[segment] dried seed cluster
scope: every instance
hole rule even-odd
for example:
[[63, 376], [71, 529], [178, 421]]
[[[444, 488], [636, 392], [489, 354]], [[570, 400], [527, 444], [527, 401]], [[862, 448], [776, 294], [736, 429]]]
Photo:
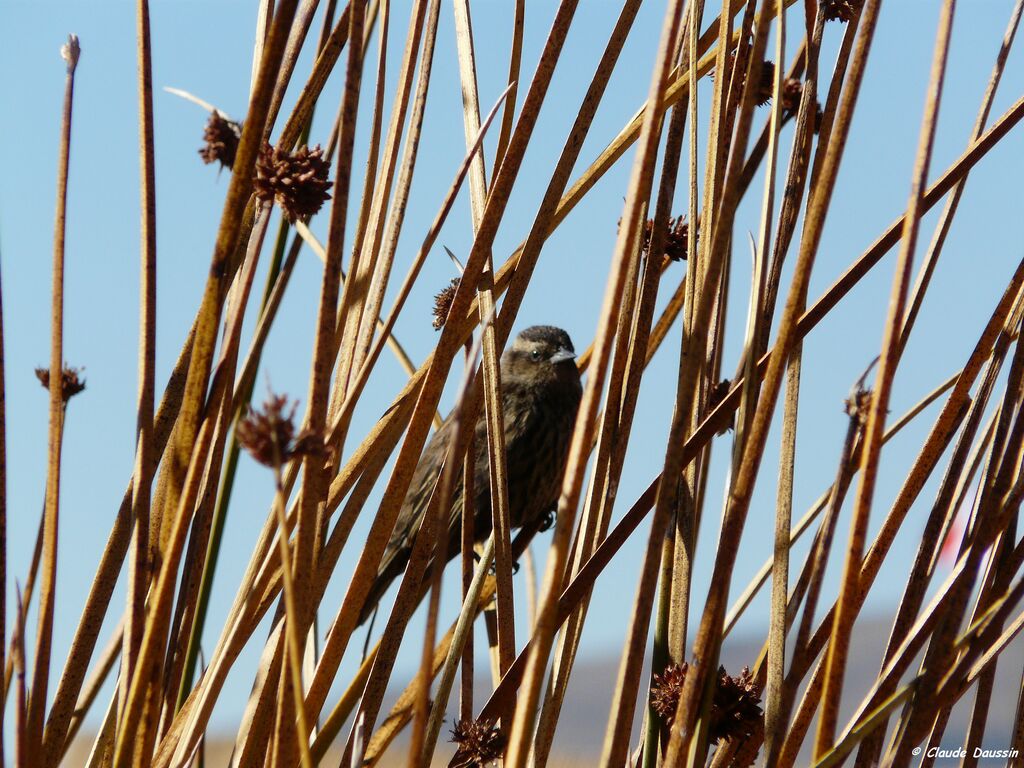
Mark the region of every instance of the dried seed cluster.
[[435, 330], [440, 330], [445, 324], [447, 320], [455, 294], [462, 279], [457, 277], [452, 279], [448, 285], [434, 296], [433, 318], [432, 325]]
[[[755, 95], [755, 100], [758, 106], [764, 106], [770, 102], [774, 91], [775, 65], [773, 61], [769, 60], [764, 60], [761, 69], [760, 78]], [[745, 87], [746, 69], [744, 69], [738, 73], [739, 78], [738, 83], [740, 88]], [[736, 64], [736, 54], [730, 54], [731, 67], [735, 68]], [[715, 75], [713, 71], [711, 75], [713, 79]]]
[[863, 0], [819, 0], [821, 10], [826, 20], [831, 21], [839, 21], [845, 23], [849, 22], [859, 10], [863, 4]]
[[684, 662], [680, 664], [671, 664], [660, 674], [655, 674], [650, 689], [650, 700], [652, 708], [666, 723], [671, 724], [674, 719], [679, 700], [683, 689], [688, 668], [688, 664]]
[[857, 388], [845, 402], [845, 412], [852, 418], [856, 418], [862, 426], [866, 424], [873, 397], [871, 389]]
[[[804, 82], [798, 78], [789, 78], [784, 81], [782, 91], [782, 107], [784, 117], [788, 119], [794, 118], [798, 111], [803, 92]], [[822, 118], [822, 109], [820, 103], [815, 100], [814, 132], [819, 130]]]
[[[709, 730], [709, 740], [716, 744], [724, 740], [745, 739], [752, 735], [762, 716], [760, 704], [760, 691], [748, 668], [744, 667], [736, 677], [728, 675], [724, 667], [720, 667], [712, 705]], [[672, 724], [688, 671], [688, 664], [671, 664], [659, 675], [655, 674], [650, 693], [651, 706], [668, 725]]]
[[760, 106], [764, 106], [770, 102], [774, 92], [775, 76], [775, 65], [773, 61], [769, 60], [765, 60], [762, 65], [760, 72], [760, 79], [755, 97], [756, 103]]
[[323, 440], [310, 430], [304, 430], [296, 436], [294, 418], [297, 403], [289, 403], [287, 396], [270, 395], [261, 410], [251, 408], [237, 426], [236, 433], [239, 444], [259, 463], [269, 467], [279, 467], [294, 457], [319, 453], [323, 450]]
[[[65, 403], [73, 397], [85, 390], [86, 385], [85, 379], [80, 376], [83, 369], [65, 366], [61, 372], [62, 401]], [[50, 380], [50, 372], [48, 368], [35, 368], [35, 374], [37, 378], [41, 383], [43, 387], [49, 390]]]
[[265, 144], [257, 159], [254, 189], [257, 198], [266, 201], [275, 200], [291, 222], [314, 215], [331, 196], [329, 192], [331, 184], [328, 179], [329, 163], [323, 156], [323, 152], [319, 144], [311, 149], [307, 146], [302, 147], [292, 154]]
[[[682, 261], [687, 259], [689, 230], [685, 215], [669, 218], [663, 256], [673, 261]], [[643, 237], [643, 252], [649, 254], [654, 225], [654, 219], [648, 219], [645, 223]]]
[[228, 118], [215, 109], [211, 114], [204, 130], [203, 138], [205, 143], [203, 147], [199, 149], [199, 153], [204, 163], [209, 164], [215, 162], [219, 162], [223, 168], [232, 169], [235, 159], [241, 135], [242, 125]]
[[[706, 409], [705, 413], [709, 414], [715, 410], [725, 399], [732, 387], [732, 382], [728, 379], [723, 379], [712, 387], [708, 394]], [[720, 430], [718, 434], [723, 434], [733, 429], [735, 425], [735, 412], [730, 414], [728, 423]]]
[[743, 667], [738, 676], [731, 676], [720, 666], [718, 683], [712, 708], [712, 718], [710, 736], [716, 743], [722, 740], [737, 739], [747, 739], [752, 735], [763, 715], [760, 705], [760, 691], [748, 667]]
[[448, 768], [483, 768], [496, 762], [500, 759], [506, 745], [506, 738], [493, 720], [477, 720], [469, 721], [461, 719], [455, 723], [451, 733], [451, 740], [459, 745], [455, 755]]

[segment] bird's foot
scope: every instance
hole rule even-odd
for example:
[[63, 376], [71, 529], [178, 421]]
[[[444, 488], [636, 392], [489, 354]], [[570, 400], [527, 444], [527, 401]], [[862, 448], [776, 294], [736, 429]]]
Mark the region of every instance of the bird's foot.
[[[514, 575], [518, 573], [520, 569], [520, 565], [519, 561], [513, 561], [511, 566], [512, 574]], [[497, 569], [497, 564], [495, 559], [491, 564], [489, 571], [491, 576], [495, 576]]]
[[544, 532], [549, 530], [554, 527], [557, 515], [556, 510], [552, 509], [547, 511], [541, 519], [538, 529], [539, 532]]

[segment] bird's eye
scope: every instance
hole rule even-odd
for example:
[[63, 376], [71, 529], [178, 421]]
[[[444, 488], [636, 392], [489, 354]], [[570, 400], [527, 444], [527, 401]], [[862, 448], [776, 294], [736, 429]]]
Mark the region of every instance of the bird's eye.
[[533, 349], [531, 353], [531, 360], [537, 361], [541, 359], [541, 353], [539, 349]]

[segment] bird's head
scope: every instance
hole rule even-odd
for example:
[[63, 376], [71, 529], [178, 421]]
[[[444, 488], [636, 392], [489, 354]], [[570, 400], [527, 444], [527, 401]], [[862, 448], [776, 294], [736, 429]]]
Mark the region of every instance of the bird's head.
[[575, 362], [576, 355], [569, 335], [562, 329], [551, 326], [532, 326], [520, 332], [504, 355], [502, 364], [503, 374], [540, 382], [561, 380], [579, 382], [579, 376]]

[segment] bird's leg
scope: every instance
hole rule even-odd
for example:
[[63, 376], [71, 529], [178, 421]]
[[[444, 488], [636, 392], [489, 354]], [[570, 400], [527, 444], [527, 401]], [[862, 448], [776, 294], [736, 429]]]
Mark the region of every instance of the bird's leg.
[[541, 519], [538, 528], [538, 532], [544, 532], [550, 530], [556, 522], [557, 510], [553, 508], [546, 511], [544, 515]]
[[[514, 575], [518, 573], [520, 569], [520, 564], [518, 560], [512, 561], [512, 574]], [[492, 575], [496, 575], [496, 561], [492, 561], [488, 572]]]
[[[492, 560], [489, 569], [489, 574], [493, 576], [496, 575], [496, 561]], [[520, 564], [517, 560], [512, 563], [512, 574], [517, 574], [520, 568]], [[474, 549], [473, 555], [475, 563], [479, 563], [481, 558], [480, 554]]]

